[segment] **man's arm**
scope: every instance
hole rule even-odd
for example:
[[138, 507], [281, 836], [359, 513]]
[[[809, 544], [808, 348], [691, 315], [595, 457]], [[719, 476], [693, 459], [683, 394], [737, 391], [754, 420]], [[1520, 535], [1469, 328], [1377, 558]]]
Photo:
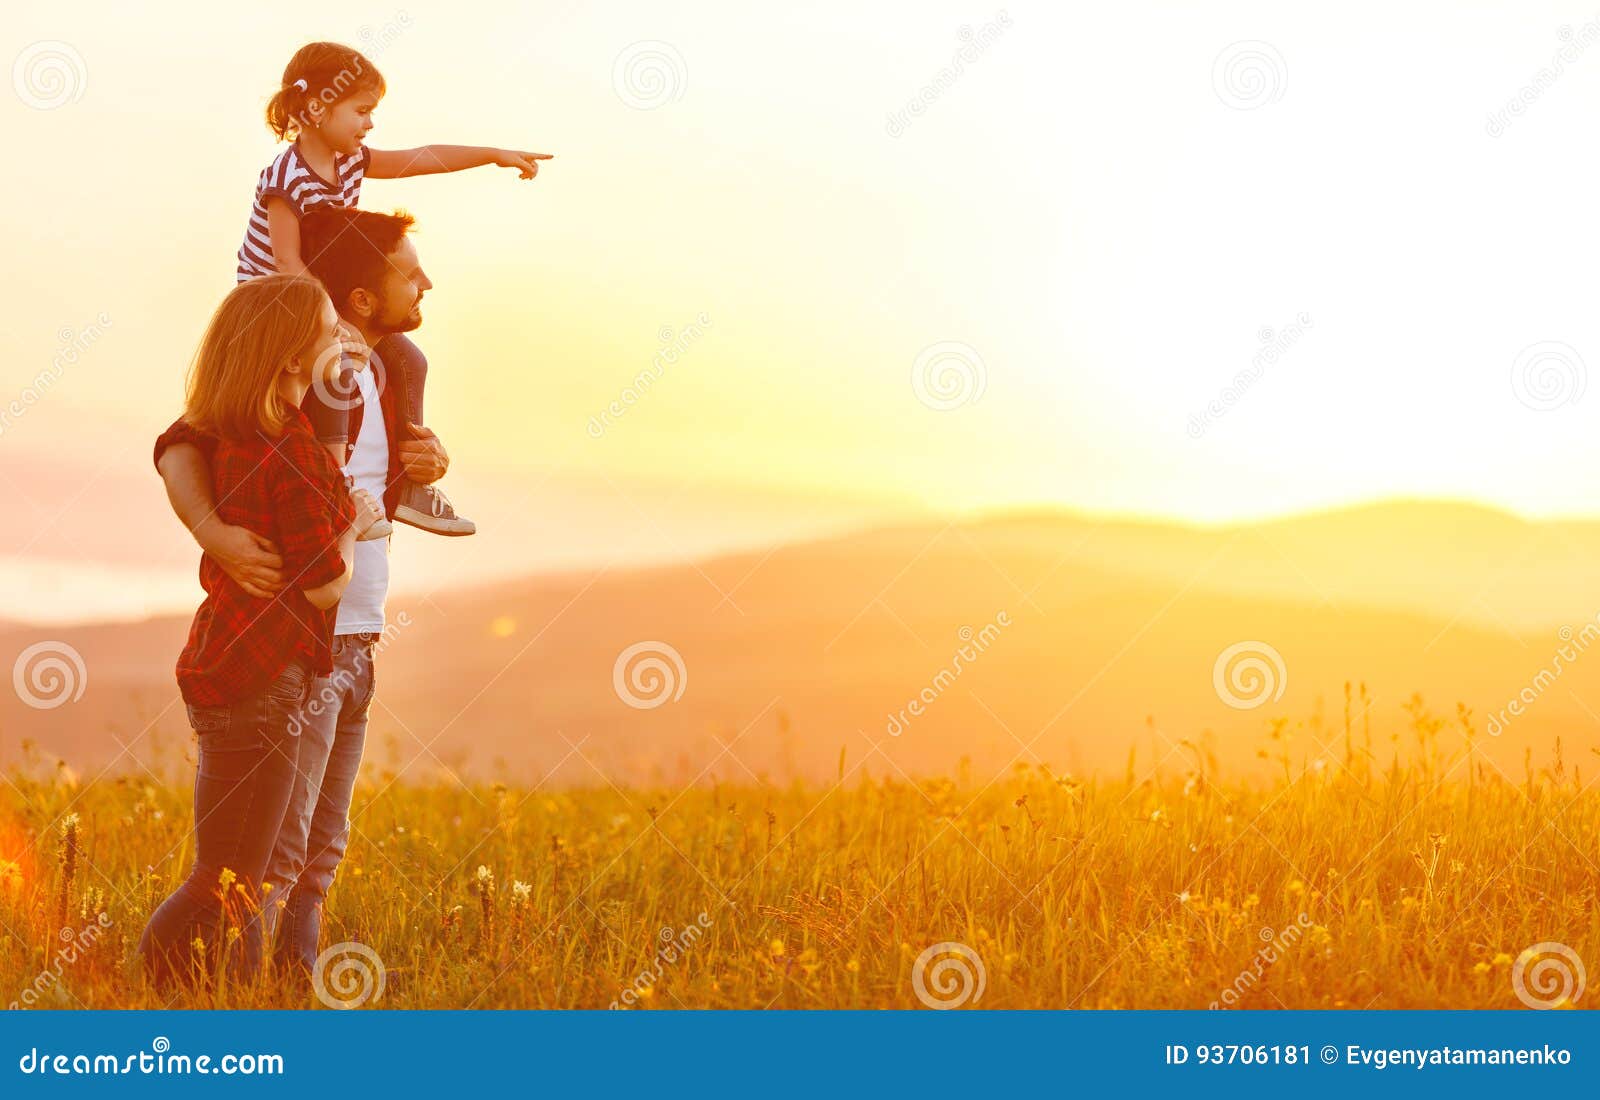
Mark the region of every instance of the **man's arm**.
[[247, 594], [259, 598], [270, 598], [283, 587], [282, 560], [272, 542], [245, 528], [224, 524], [216, 514], [208, 465], [199, 448], [186, 442], [167, 446], [157, 461], [157, 468], [163, 480], [171, 506], [205, 553], [213, 558]]

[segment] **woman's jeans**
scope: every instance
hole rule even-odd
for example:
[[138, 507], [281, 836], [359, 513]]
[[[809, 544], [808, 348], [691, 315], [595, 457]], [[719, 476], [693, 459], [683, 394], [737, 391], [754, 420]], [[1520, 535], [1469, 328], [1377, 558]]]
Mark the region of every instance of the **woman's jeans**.
[[369, 711], [375, 692], [373, 658], [377, 633], [338, 635], [333, 640], [333, 673], [320, 681], [307, 704], [293, 787], [266, 873], [270, 890], [263, 918], [267, 943], [276, 942], [274, 956], [276, 967], [312, 970], [317, 956], [323, 905], [350, 837], [349, 810], [363, 752]]
[[251, 980], [259, 971], [262, 955], [260, 934], [261, 884], [292, 793], [303, 724], [301, 711], [318, 680], [303, 660], [293, 661], [261, 691], [224, 706], [188, 706], [188, 716], [198, 738], [199, 758], [194, 790], [195, 860], [187, 879], [152, 913], [138, 945], [151, 979], [160, 987], [214, 973], [220, 953], [226, 955], [228, 971], [236, 980]]

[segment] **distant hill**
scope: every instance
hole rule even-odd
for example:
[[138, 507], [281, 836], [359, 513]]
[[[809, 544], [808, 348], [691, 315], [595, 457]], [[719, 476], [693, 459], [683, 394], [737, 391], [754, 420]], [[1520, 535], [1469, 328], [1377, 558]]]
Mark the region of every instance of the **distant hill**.
[[[1497, 764], [1519, 778], [1527, 745], [1542, 759], [1561, 735], [1570, 761], [1600, 744], [1600, 654], [1587, 655], [1582, 627], [1600, 611], [1600, 578], [1589, 578], [1600, 547], [1600, 523], [1532, 523], [1471, 505], [1399, 502], [1251, 525], [1199, 528], [1045, 513], [895, 528], [644, 571], [575, 573], [393, 601], [391, 615], [403, 620], [380, 664], [380, 696], [368, 758], [412, 768], [573, 784], [645, 779], [829, 777], [862, 762], [876, 776], [954, 771], [966, 757], [976, 774], [991, 774], [1016, 759], [1081, 772], [1110, 769], [1188, 766], [1192, 740], [1230, 769], [1258, 768], [1270, 718], [1289, 718], [1293, 759], [1343, 759], [1342, 696], [1346, 680], [1370, 685], [1374, 744], [1382, 758], [1412, 746], [1401, 705], [1416, 691], [1453, 723], [1457, 700], [1475, 709], [1481, 744]], [[0, 694], [0, 754], [14, 758], [24, 737], [83, 772], [107, 761], [137, 736], [132, 758], [152, 763], [148, 725], [171, 757], [188, 735], [170, 672], [187, 623], [171, 619], [136, 624], [0, 630], [0, 651], [8, 660], [33, 640], [56, 637], [79, 650], [89, 674], [82, 700], [40, 711]], [[685, 667], [681, 699], [643, 710], [625, 704], [613, 682], [617, 655], [640, 642], [665, 642]], [[1218, 696], [1217, 656], [1243, 642], [1266, 642], [1282, 659], [1263, 706], [1239, 710]], [[1483, 727], [1518, 692], [1532, 692], [1524, 715], [1505, 714], [1494, 738]], [[1571, 629], [1570, 658], [1557, 659], [1561, 627]], [[1246, 668], [1232, 692], [1250, 695]]]

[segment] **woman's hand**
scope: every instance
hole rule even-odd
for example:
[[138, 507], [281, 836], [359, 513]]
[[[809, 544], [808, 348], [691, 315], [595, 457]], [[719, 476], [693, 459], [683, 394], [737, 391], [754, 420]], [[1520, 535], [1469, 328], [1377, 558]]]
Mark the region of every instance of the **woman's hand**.
[[499, 166], [517, 169], [522, 179], [531, 180], [535, 178], [539, 169], [539, 161], [553, 158], [552, 154], [503, 149], [498, 149], [493, 163]]
[[351, 529], [358, 540], [378, 520], [385, 518], [385, 512], [382, 502], [378, 500], [367, 490], [357, 488], [351, 490], [351, 498], [355, 508], [355, 517], [352, 522]]
[[359, 332], [346, 322], [341, 321], [339, 327], [339, 352], [342, 362], [358, 373], [368, 368], [372, 349], [365, 341]]

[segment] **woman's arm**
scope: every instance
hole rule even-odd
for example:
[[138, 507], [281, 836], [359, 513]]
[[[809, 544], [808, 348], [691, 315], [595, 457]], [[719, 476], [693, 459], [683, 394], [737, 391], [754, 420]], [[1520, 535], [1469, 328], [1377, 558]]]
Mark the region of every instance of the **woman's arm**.
[[384, 506], [375, 496], [363, 489], [354, 489], [351, 495], [354, 516], [349, 526], [343, 532], [337, 545], [344, 564], [344, 574], [322, 585], [302, 590], [308, 601], [318, 608], [325, 610], [337, 604], [353, 575], [355, 543], [377, 519], [384, 518]]
[[277, 195], [267, 197], [266, 206], [270, 239], [275, 264], [279, 273], [301, 275], [308, 271], [302, 258], [299, 222], [293, 207], [287, 199]]
[[346, 529], [339, 541], [338, 550], [344, 562], [344, 570], [342, 574], [325, 584], [314, 588], [302, 590], [308, 602], [320, 610], [325, 610], [334, 606], [339, 602], [353, 575], [354, 549], [357, 538], [356, 528], [353, 526]]
[[407, 150], [385, 150], [369, 149], [370, 158], [365, 175], [374, 178], [396, 178], [461, 171], [482, 166], [493, 165], [518, 169], [524, 179], [532, 179], [537, 175], [539, 161], [551, 159], [553, 155], [498, 148], [454, 145], [427, 145]]
[[172, 508], [206, 554], [213, 558], [246, 593], [257, 598], [271, 598], [283, 585], [282, 560], [272, 542], [244, 528], [226, 524], [217, 516], [208, 465], [198, 446], [184, 443], [168, 446], [157, 463]]

